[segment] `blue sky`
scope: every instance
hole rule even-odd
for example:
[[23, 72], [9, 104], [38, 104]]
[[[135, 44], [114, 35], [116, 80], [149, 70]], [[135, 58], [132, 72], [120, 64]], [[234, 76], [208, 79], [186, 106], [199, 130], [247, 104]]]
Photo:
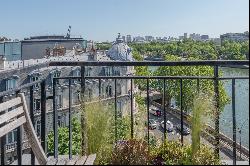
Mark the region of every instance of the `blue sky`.
[[89, 40], [95, 40], [104, 41], [108, 40], [112, 41], [119, 31], [123, 35], [130, 34], [133, 36], [143, 36], [147, 35], [158, 36], [176, 36], [183, 35], [184, 32], [193, 33], [207, 34], [213, 37], [217, 37], [221, 34], [228, 32], [243, 32], [249, 29], [249, 0], [70, 0], [0, 0], [0, 36], [5, 36], [14, 39], [22, 39], [31, 35], [66, 34], [68, 26], [72, 26], [72, 35], [80, 35]]

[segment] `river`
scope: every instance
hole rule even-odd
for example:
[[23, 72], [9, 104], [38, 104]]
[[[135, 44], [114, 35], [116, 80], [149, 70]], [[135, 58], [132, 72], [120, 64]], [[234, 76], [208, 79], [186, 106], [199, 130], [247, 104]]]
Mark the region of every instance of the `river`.
[[[236, 96], [235, 97], [236, 117], [237, 133], [236, 132], [237, 138], [237, 142], [241, 141], [240, 140], [240, 136], [239, 129], [241, 129], [242, 145], [248, 148], [249, 148], [249, 80], [236, 80], [235, 88], [235, 92]], [[221, 131], [232, 138], [233, 133], [232, 124], [232, 101], [231, 103], [225, 106], [224, 110], [220, 116], [220, 127]], [[222, 71], [224, 76], [249, 76], [249, 69], [224, 68], [219, 69]], [[232, 97], [232, 81], [224, 81], [224, 85], [228, 96]]]
[[[235, 89], [236, 97], [235, 104], [236, 102], [236, 116], [237, 134], [236, 132], [237, 137], [237, 141], [239, 144], [240, 140], [240, 136], [241, 136], [241, 141], [242, 145], [248, 148], [249, 148], [249, 80], [236, 80], [236, 85]], [[229, 104], [225, 106], [224, 111], [221, 113], [220, 118], [220, 131], [231, 138], [232, 138], [233, 134], [232, 117], [232, 103], [229, 103]], [[249, 76], [249, 69], [247, 69], [229, 68], [223, 67], [219, 69], [223, 72], [223, 76]], [[224, 82], [224, 86], [227, 93], [230, 98], [232, 97], [232, 83], [231, 79], [226, 81], [222, 81]], [[159, 67], [150, 67], [149, 69], [152, 71], [156, 70]], [[239, 129], [241, 129], [241, 134], [240, 134]], [[210, 124], [213, 126], [214, 122]]]

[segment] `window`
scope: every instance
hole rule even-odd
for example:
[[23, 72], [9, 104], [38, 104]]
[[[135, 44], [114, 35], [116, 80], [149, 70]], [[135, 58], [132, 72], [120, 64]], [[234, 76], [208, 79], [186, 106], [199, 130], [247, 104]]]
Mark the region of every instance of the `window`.
[[121, 91], [122, 89], [120, 84], [118, 84], [117, 87], [117, 95], [121, 95], [122, 94]]
[[39, 136], [41, 135], [41, 121], [39, 120], [37, 120], [35, 124], [35, 129], [38, 137]]
[[[51, 84], [53, 87], [53, 78], [60, 77], [61, 72], [59, 71], [53, 71], [51, 74]], [[59, 84], [59, 80], [57, 78], [56, 83], [57, 84]]]
[[[80, 69], [77, 69], [73, 71], [73, 76], [77, 77], [81, 77], [81, 73]], [[74, 78], [73, 83], [80, 83], [81, 81], [81, 79], [75, 79]]]
[[[17, 129], [14, 130], [10, 132], [6, 135], [7, 143], [8, 144], [9, 144], [13, 143], [17, 141]], [[16, 110], [11, 108], [7, 111], [10, 112], [10, 111], [14, 111]]]
[[34, 110], [37, 114], [38, 111], [40, 111], [41, 104], [40, 99], [35, 99], [34, 102]]
[[77, 99], [79, 103], [81, 99], [81, 92], [79, 91], [77, 91]]
[[91, 74], [91, 70], [93, 70], [89, 67], [87, 67], [86, 70], [86, 76], [90, 76]]
[[9, 144], [13, 143], [17, 141], [17, 129], [16, 129], [12, 131], [7, 134], [7, 144]]
[[59, 127], [62, 127], [62, 118], [59, 114], [58, 116], [58, 123]]
[[120, 75], [120, 71], [119, 68], [115, 67], [114, 70], [114, 74], [115, 76], [119, 76]]
[[122, 105], [121, 101], [118, 101], [117, 104], [118, 116], [121, 117], [122, 117]]
[[65, 116], [61, 115], [58, 115], [58, 123], [59, 127], [64, 127], [65, 125], [66, 120], [65, 122]]
[[16, 86], [16, 79], [7, 79], [6, 82], [6, 90], [14, 89]]
[[110, 67], [106, 67], [105, 69], [104, 67], [105, 73], [106, 76], [111, 76], [112, 72], [112, 71]]
[[112, 97], [112, 87], [111, 86], [107, 86], [106, 89], [106, 93], [107, 97]]
[[57, 98], [57, 108], [62, 108], [63, 102], [62, 95], [58, 95]]
[[[33, 76], [31, 76], [30, 79], [30, 83], [34, 82], [39, 80], [39, 76], [35, 75]], [[35, 88], [39, 88], [39, 84], [35, 84], [34, 86]]]

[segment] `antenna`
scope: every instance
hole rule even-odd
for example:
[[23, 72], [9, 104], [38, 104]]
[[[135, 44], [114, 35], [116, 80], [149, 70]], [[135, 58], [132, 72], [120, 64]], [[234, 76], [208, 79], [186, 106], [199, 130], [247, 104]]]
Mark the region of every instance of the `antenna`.
[[70, 38], [71, 28], [71, 26], [69, 24], [68, 32], [66, 36], [66, 38]]

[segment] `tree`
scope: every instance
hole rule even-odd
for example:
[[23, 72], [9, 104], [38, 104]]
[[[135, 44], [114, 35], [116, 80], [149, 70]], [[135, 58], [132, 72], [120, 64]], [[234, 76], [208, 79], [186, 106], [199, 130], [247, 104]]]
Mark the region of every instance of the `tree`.
[[245, 45], [242, 51], [242, 47], [241, 43], [232, 41], [224, 41], [221, 48], [221, 55], [222, 53], [221, 58], [223, 59], [238, 60], [242, 60], [246, 59], [246, 55], [244, 55], [244, 53], [247, 54], [247, 50], [249, 52], [246, 48], [247, 44], [246, 47]]
[[246, 59], [249, 59], [249, 41], [244, 41], [246, 42], [241, 43], [241, 54], [246, 56]]
[[[196, 66], [192, 67], [186, 66], [162, 66], [157, 69], [157, 71], [153, 75], [162, 76], [213, 76], [213, 68], [208, 66]], [[190, 111], [193, 105], [192, 100], [189, 100], [194, 98], [197, 93], [196, 81], [192, 80], [183, 80], [183, 110], [187, 112]], [[168, 104], [171, 100], [173, 98], [177, 99], [177, 105], [181, 106], [180, 105], [179, 100], [180, 102], [180, 81], [176, 80], [166, 80], [166, 86], [167, 102]], [[214, 93], [214, 85], [212, 80], [201, 80], [200, 83], [200, 91], [202, 92], [206, 92], [206, 94], [213, 95]], [[229, 99], [224, 88], [223, 87], [223, 83], [221, 82], [219, 83], [220, 97], [220, 109], [223, 109], [225, 105], [229, 102]], [[165, 60], [168, 61], [178, 61], [182, 60], [180, 58], [173, 55], [166, 55]], [[162, 83], [157, 83], [157, 81], [154, 81], [153, 86], [157, 89], [162, 89]], [[187, 59], [190, 60], [195, 60], [197, 59], [191, 58]]]
[[[151, 75], [151, 74], [148, 69], [148, 66], [136, 66], [135, 68], [136, 72], [135, 74], [139, 76]], [[134, 59], [137, 61], [143, 61], [143, 58], [139, 52], [135, 50], [133, 50], [132, 54]], [[146, 89], [146, 85], [144, 80], [140, 79], [139, 80], [135, 80], [135, 84], [139, 86], [139, 89]]]
[[[75, 116], [73, 119], [72, 117], [72, 153], [73, 155], [80, 154], [81, 150], [81, 133], [80, 135], [81, 129], [81, 125], [79, 121]], [[58, 130], [58, 150], [59, 154], [64, 155], [69, 154], [69, 131], [68, 127], [60, 127]], [[53, 152], [54, 150], [54, 133], [52, 132], [51, 131], [48, 135], [48, 150], [49, 152]]]

